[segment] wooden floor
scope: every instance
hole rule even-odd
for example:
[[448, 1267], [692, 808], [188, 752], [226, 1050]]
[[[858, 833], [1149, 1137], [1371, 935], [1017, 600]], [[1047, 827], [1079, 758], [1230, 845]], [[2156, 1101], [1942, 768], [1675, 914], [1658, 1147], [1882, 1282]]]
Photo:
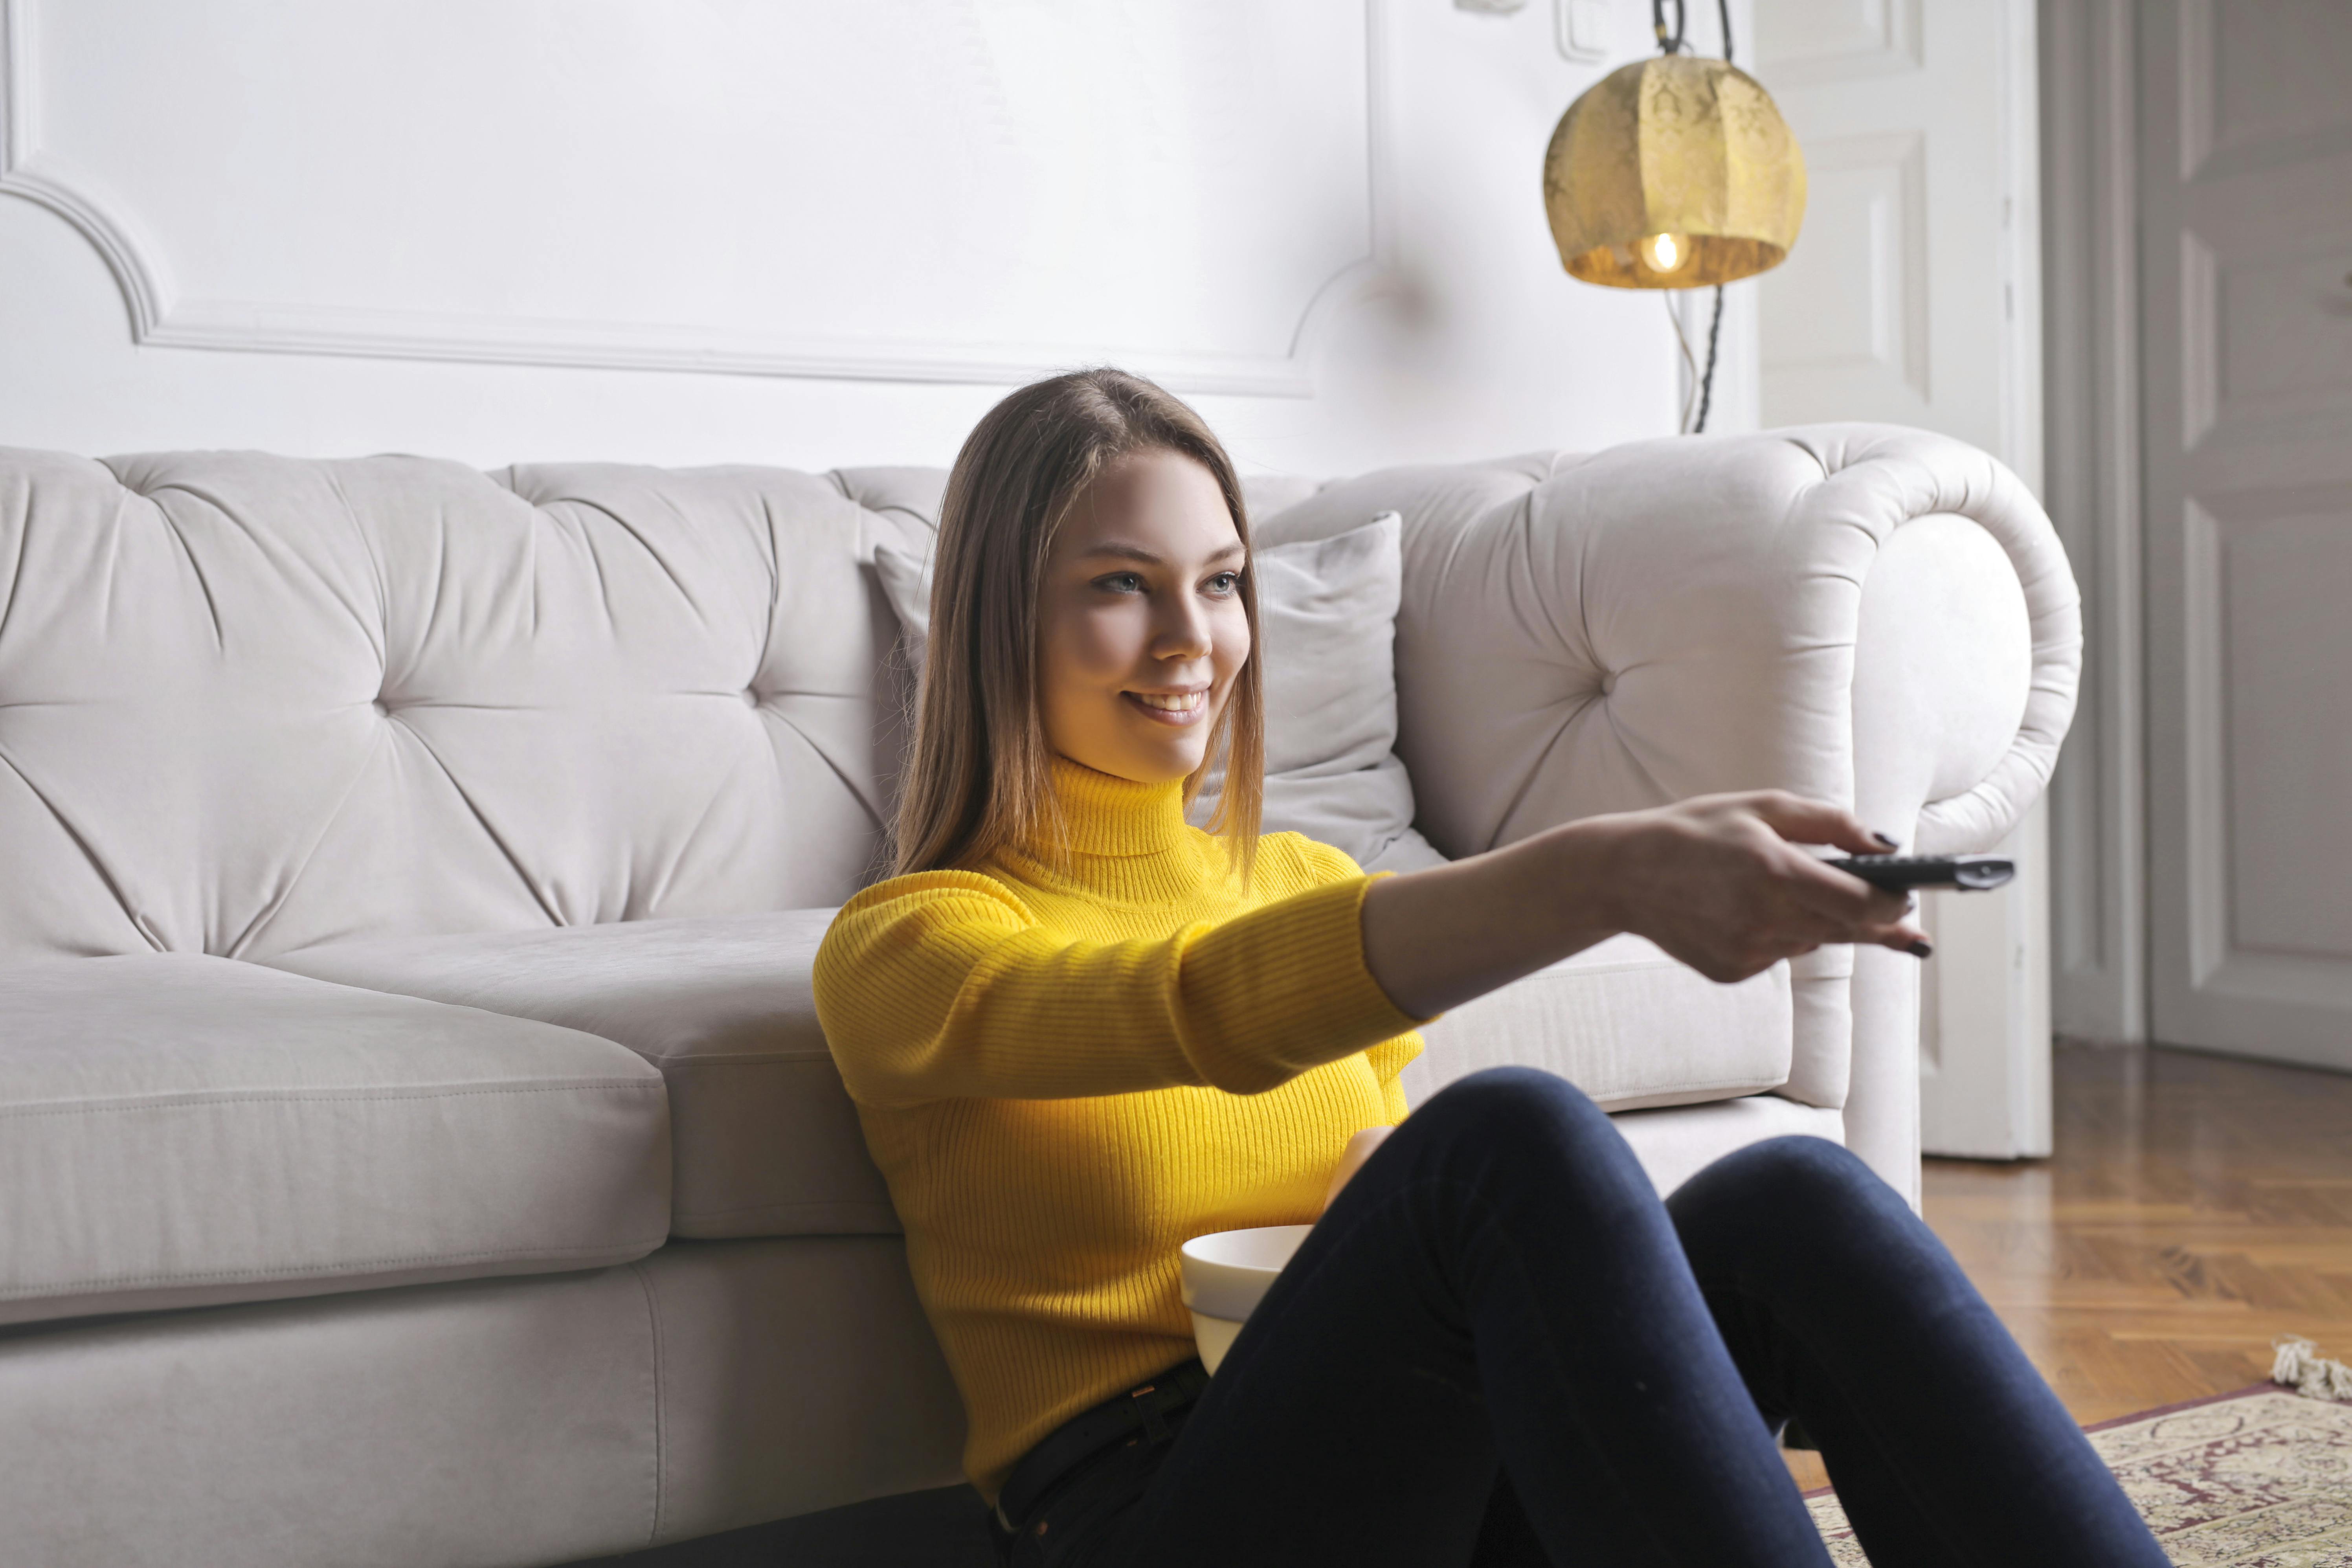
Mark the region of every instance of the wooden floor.
[[[2074, 1047], [2056, 1054], [2054, 1158], [2018, 1163], [1928, 1160], [1925, 1178], [1925, 1215], [2077, 1418], [2086, 1424], [2243, 1386], [2268, 1376], [2274, 1336], [2297, 1332], [2336, 1357], [2352, 1356], [2352, 1077], [2168, 1050]], [[1823, 1484], [1817, 1461], [1797, 1454], [1790, 1465], [1805, 1486]]]

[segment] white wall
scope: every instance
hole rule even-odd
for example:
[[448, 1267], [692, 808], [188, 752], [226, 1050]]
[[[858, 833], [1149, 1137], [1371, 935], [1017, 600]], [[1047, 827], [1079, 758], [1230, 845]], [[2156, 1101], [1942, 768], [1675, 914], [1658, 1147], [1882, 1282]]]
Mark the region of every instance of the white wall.
[[[0, 198], [0, 443], [95, 453], [222, 445], [331, 456], [395, 448], [473, 459], [941, 463], [1004, 386], [1055, 367], [1109, 357], [1190, 393], [1249, 468], [1314, 474], [1555, 446], [1596, 447], [1674, 430], [1678, 367], [1659, 300], [1573, 283], [1559, 269], [1540, 208], [1540, 155], [1559, 112], [1605, 69], [1648, 52], [1648, 5], [1613, 0], [1621, 49], [1605, 66], [1572, 66], [1554, 48], [1552, 0], [1499, 17], [1423, 0], [874, 0], [854, 6], [729, 0], [426, 0], [405, 7], [302, 5], [295, 0], [0, 0], [6, 46]], [[1753, 424], [1752, 325], [1737, 306], [1713, 429]]]

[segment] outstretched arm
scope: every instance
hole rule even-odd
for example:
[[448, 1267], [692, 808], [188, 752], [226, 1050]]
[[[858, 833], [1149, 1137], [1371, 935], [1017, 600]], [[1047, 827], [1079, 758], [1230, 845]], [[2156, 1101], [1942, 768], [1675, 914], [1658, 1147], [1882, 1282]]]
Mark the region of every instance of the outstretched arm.
[[1221, 923], [1188, 925], [1160, 939], [1087, 942], [1041, 925], [1013, 890], [983, 874], [948, 870], [903, 877], [860, 893], [837, 916], [818, 953], [814, 974], [816, 1011], [850, 1093], [865, 1104], [900, 1105], [958, 1098], [1065, 1099], [1205, 1085], [1244, 1094], [1271, 1089], [1304, 1071], [1406, 1034], [1418, 1021], [1399, 1012], [1362, 963], [1360, 901], [1368, 882], [1350, 875], [1264, 905]]
[[1925, 934], [1906, 920], [1910, 900], [1829, 867], [1797, 846], [1827, 844], [1855, 853], [1882, 853], [1892, 847], [1846, 812], [1777, 790], [1697, 797], [1662, 808], [1580, 819], [1447, 866], [1378, 879], [1366, 892], [1361, 913], [1365, 965], [1401, 1010], [1418, 1016], [1433, 1016], [1622, 931], [1641, 935], [1713, 980], [1733, 983], [1827, 943], [1873, 943], [1927, 956]]

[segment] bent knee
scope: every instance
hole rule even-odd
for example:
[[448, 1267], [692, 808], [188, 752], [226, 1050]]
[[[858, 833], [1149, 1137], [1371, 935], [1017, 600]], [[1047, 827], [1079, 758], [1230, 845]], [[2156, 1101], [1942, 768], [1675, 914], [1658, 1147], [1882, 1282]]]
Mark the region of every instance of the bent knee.
[[1608, 1116], [1574, 1085], [1555, 1074], [1521, 1066], [1485, 1069], [1455, 1081], [1412, 1113], [1406, 1123], [1467, 1151], [1523, 1173], [1549, 1169], [1572, 1176], [1639, 1171], [1638, 1163]]
[[1907, 1218], [1909, 1207], [1863, 1160], [1840, 1143], [1817, 1136], [1786, 1135], [1747, 1145], [1716, 1161], [1691, 1183], [1735, 1190], [1743, 1202], [1786, 1213], [1814, 1215], [1900, 1209]]
[[1555, 1141], [1563, 1130], [1608, 1125], [1606, 1116], [1576, 1087], [1557, 1074], [1528, 1067], [1509, 1066], [1484, 1069], [1455, 1080], [1412, 1113], [1415, 1120], [1472, 1126], [1486, 1135], [1508, 1139], [1530, 1136]]

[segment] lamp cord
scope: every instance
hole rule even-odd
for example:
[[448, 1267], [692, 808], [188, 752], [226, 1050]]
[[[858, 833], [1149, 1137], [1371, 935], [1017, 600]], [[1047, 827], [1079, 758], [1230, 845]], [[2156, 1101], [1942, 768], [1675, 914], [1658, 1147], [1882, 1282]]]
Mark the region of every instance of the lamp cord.
[[1712, 380], [1716, 366], [1718, 339], [1724, 310], [1725, 296], [1723, 285], [1717, 285], [1715, 289], [1715, 298], [1707, 344], [1706, 366], [1701, 380], [1699, 405], [1696, 418], [1692, 428], [1692, 434], [1704, 433], [1711, 402]]
[[[1700, 378], [1697, 416], [1688, 433], [1703, 433], [1711, 405], [1712, 381], [1717, 365], [1719, 333], [1724, 310], [1724, 287], [1717, 285], [1708, 340], [1706, 367]], [[1683, 51], [1687, 26], [1686, 0], [1672, 0], [1675, 21], [1671, 35], [1664, 23], [1667, 0], [1652, 0], [1654, 34], [1662, 52], [1671, 55]], [[1727, 0], [1717, 0], [1724, 60], [1729, 64], [1734, 58], [1734, 47]], [[1678, 316], [1674, 318], [1678, 338], [1683, 334]], [[1686, 363], [1691, 357], [1686, 341], [1683, 350]]]
[[[1665, 23], [1665, 8], [1670, 0], [1653, 0], [1654, 31], [1662, 52], [1671, 54], [1680, 53], [1685, 47], [1686, 28], [1686, 0], [1672, 0], [1675, 16], [1675, 29], [1669, 34]], [[1733, 43], [1727, 0], [1718, 0], [1718, 12], [1723, 45], [1723, 58], [1727, 63], [1733, 59]]]
[[[1683, 363], [1698, 383], [1692, 395], [1686, 395], [1678, 419], [1678, 430], [1685, 434], [1703, 433], [1711, 403], [1711, 386], [1724, 307], [1724, 289], [1717, 285], [1707, 340], [1706, 369], [1701, 374], [1678, 311], [1669, 300], [1667, 307], [1670, 324], [1675, 331]], [[1692, 417], [1692, 403], [1695, 395], [1697, 405], [1696, 421]]]
[[1677, 433], [1689, 434], [1693, 406], [1696, 396], [1699, 368], [1675, 303], [1670, 293], [1662, 293], [1661, 297], [1675, 336], [1682, 363], [1692, 382], [1678, 410]]
[[1664, 17], [1666, 0], [1653, 0], [1654, 31], [1661, 51], [1667, 54], [1678, 53], [1682, 48], [1686, 20], [1684, 0], [1674, 0], [1676, 19], [1675, 30], [1671, 35], [1667, 32]]

